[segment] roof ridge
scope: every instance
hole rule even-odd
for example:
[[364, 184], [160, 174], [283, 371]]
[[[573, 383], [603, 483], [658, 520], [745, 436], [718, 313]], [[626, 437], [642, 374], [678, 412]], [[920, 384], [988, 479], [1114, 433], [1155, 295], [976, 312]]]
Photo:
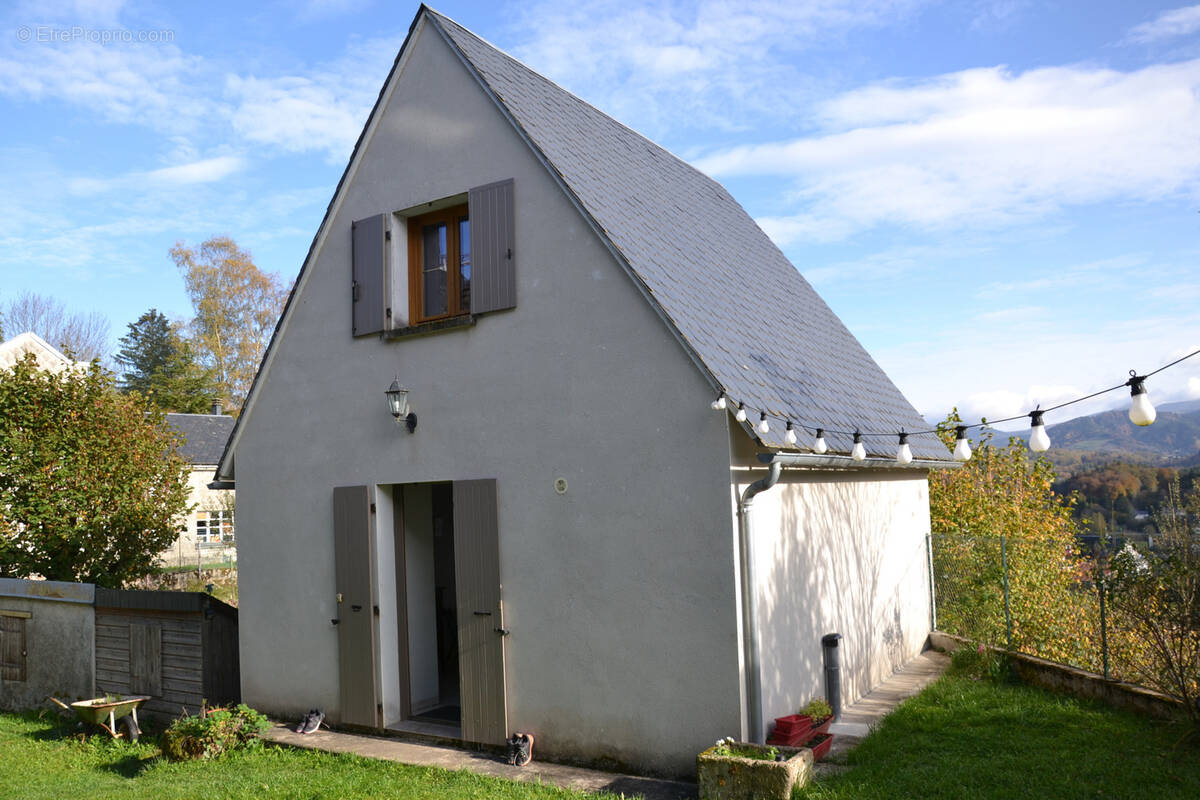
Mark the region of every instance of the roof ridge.
[[499, 53], [536, 78], [591, 109], [639, 139], [660, 150], [684, 167], [701, 176], [727, 194], [728, 190], [719, 182], [681, 157], [665, 146], [648, 137], [587, 100], [529, 66], [506, 50], [474, 32], [452, 18], [424, 4], [424, 9], [432, 15], [455, 26], [463, 32]]

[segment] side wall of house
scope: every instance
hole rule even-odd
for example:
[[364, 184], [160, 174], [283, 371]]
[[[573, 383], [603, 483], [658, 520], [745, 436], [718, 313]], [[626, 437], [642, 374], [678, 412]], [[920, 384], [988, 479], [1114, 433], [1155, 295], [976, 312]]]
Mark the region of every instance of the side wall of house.
[[[250, 704], [287, 717], [318, 705], [339, 719], [338, 643], [334, 589], [333, 487], [496, 478], [505, 627], [508, 729], [535, 732], [540, 754], [674, 774], [693, 773], [695, 752], [739, 728], [739, 674], [726, 419], [710, 410], [711, 389], [678, 343], [556, 184], [435, 30], [417, 31], [400, 79], [297, 297], [236, 449], [243, 698]], [[474, 327], [395, 341], [351, 337], [351, 221], [410, 207], [511, 177], [514, 181], [518, 304], [511, 310], [481, 316]], [[395, 376], [407, 387], [420, 424], [411, 436], [389, 416], [383, 392]], [[557, 478], [567, 479], [566, 494], [554, 490]]]
[[[778, 485], [754, 498], [750, 513], [758, 587], [764, 718], [769, 733], [771, 719], [794, 712], [813, 696], [825, 696], [821, 636], [841, 632], [842, 703], [849, 704], [871, 690], [922, 649], [930, 628], [930, 604], [926, 536], [929, 532], [928, 485], [924, 472], [895, 470], [815, 471], [785, 470]], [[735, 472], [734, 484], [739, 495], [762, 472]]]
[[6, 680], [3, 676], [17, 673], [16, 667], [0, 668], [0, 708], [11, 709], [43, 707], [49, 694], [64, 700], [95, 697], [94, 618], [94, 585], [87, 584], [0, 578], [0, 615], [8, 619], [0, 639], [24, 637], [23, 647], [17, 648], [7, 641], [0, 642], [0, 651], [6, 655], [3, 660], [6, 665], [10, 654], [24, 669], [24, 680]]

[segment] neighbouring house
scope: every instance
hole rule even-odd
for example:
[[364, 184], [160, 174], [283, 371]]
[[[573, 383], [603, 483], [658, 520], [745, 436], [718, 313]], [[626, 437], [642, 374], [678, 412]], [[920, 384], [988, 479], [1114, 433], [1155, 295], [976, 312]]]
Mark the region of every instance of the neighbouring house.
[[[425, 732], [494, 746], [515, 730], [535, 732], [539, 757], [597, 763], [650, 773], [693, 775], [696, 753], [721, 736], [761, 737], [766, 721], [823, 692], [821, 636], [840, 632], [843, 702], [855, 701], [922, 648], [930, 628], [927, 469], [949, 463], [949, 451], [933, 436], [912, 437], [913, 462], [898, 465], [895, 434], [865, 437], [866, 459], [851, 458], [852, 431], [895, 432], [929, 427], [791, 263], [720, 184], [436, 12], [421, 6], [313, 241], [217, 473], [218, 486], [237, 482], [242, 689], [245, 702], [285, 717], [321, 706], [335, 725]], [[813, 427], [825, 428], [829, 453], [813, 452]], [[810, 426], [793, 445], [784, 421]], [[733, 415], [739, 402], [754, 412], [744, 421]]]
[[55, 373], [70, 369], [86, 370], [88, 366], [87, 362], [78, 362], [67, 356], [33, 332], [24, 332], [0, 344], [0, 369], [9, 369], [28, 354], [33, 353], [39, 369]]
[[205, 593], [114, 590], [83, 583], [0, 578], [0, 709], [20, 709], [46, 706], [48, 695], [70, 701], [110, 694], [149, 696], [140, 713], [175, 719], [183, 709], [196, 714], [204, 700], [211, 706], [239, 701], [237, 610]]
[[189, 485], [192, 508], [179, 524], [180, 534], [174, 544], [159, 556], [165, 566], [179, 566], [218, 562], [232, 563], [236, 561], [235, 517], [235, 491], [231, 488], [209, 487], [214, 471], [235, 423], [234, 417], [223, 414], [219, 404], [214, 404], [210, 414], [167, 413], [166, 422], [178, 430], [183, 440], [178, 451], [190, 463]]

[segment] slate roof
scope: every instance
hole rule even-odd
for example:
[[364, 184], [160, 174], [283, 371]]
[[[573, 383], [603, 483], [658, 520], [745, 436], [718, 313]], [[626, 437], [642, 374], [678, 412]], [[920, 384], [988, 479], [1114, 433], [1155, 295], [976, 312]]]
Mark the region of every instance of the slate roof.
[[[535, 72], [446, 17], [423, 6], [423, 10], [538, 150], [619, 254], [630, 271], [710, 376], [735, 402], [813, 427], [845, 431], [927, 430], [929, 426], [801, 274], [719, 183]], [[909, 440], [915, 457], [949, 459], [948, 450], [932, 435]], [[894, 456], [895, 436], [865, 437], [869, 454]], [[783, 423], [773, 418], [771, 433], [759, 436], [768, 447], [785, 448]], [[848, 452], [853, 445], [851, 435], [825, 434], [832, 451]], [[801, 447], [812, 438], [798, 430]]]
[[215, 465], [219, 463], [236, 421], [233, 417], [221, 414], [202, 414], [168, 413], [166, 417], [167, 422], [181, 432], [185, 440], [180, 449], [181, 455], [193, 465]]

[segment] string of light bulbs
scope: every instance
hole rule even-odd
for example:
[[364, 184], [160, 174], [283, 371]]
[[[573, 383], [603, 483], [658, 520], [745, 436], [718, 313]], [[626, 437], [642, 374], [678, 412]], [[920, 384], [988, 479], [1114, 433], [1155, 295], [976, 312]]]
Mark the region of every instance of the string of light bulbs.
[[[1199, 354], [1200, 350], [1196, 350], [1143, 375], [1138, 375], [1135, 370], [1130, 370], [1128, 379], [1111, 387], [1043, 409], [1039, 405], [1030, 412], [988, 422], [955, 425], [956, 439], [953, 457], [956, 461], [968, 461], [973, 454], [965, 432], [972, 428], [981, 428], [1029, 417], [1031, 424], [1029, 446], [1032, 451], [1042, 453], [1049, 449], [1051, 441], [1045, 430], [1043, 415], [1125, 387], [1130, 388], [1131, 400], [1129, 414], [1130, 422], [1142, 428], [1155, 422], [1157, 413], [1149, 398], [1145, 383], [1147, 379]], [[826, 454], [829, 448], [825, 438], [826, 433], [853, 436], [853, 445], [850, 455], [854, 461], [864, 461], [867, 456], [863, 438], [869, 436], [891, 436], [897, 438], [896, 462], [908, 465], [914, 458], [908, 441], [910, 436], [940, 434], [939, 428], [910, 432], [904, 431], [846, 431], [808, 425], [788, 417], [768, 413], [764, 410], [748, 408], [743, 401], [736, 403], [735, 420], [744, 424], [756, 410], [759, 416], [755, 429], [759, 434], [767, 435], [771, 431], [770, 419], [785, 422], [785, 442], [790, 446], [798, 446], [797, 427], [813, 435], [811, 450], [817, 454]], [[710, 404], [714, 410], [725, 411], [733, 401], [723, 392]]]

